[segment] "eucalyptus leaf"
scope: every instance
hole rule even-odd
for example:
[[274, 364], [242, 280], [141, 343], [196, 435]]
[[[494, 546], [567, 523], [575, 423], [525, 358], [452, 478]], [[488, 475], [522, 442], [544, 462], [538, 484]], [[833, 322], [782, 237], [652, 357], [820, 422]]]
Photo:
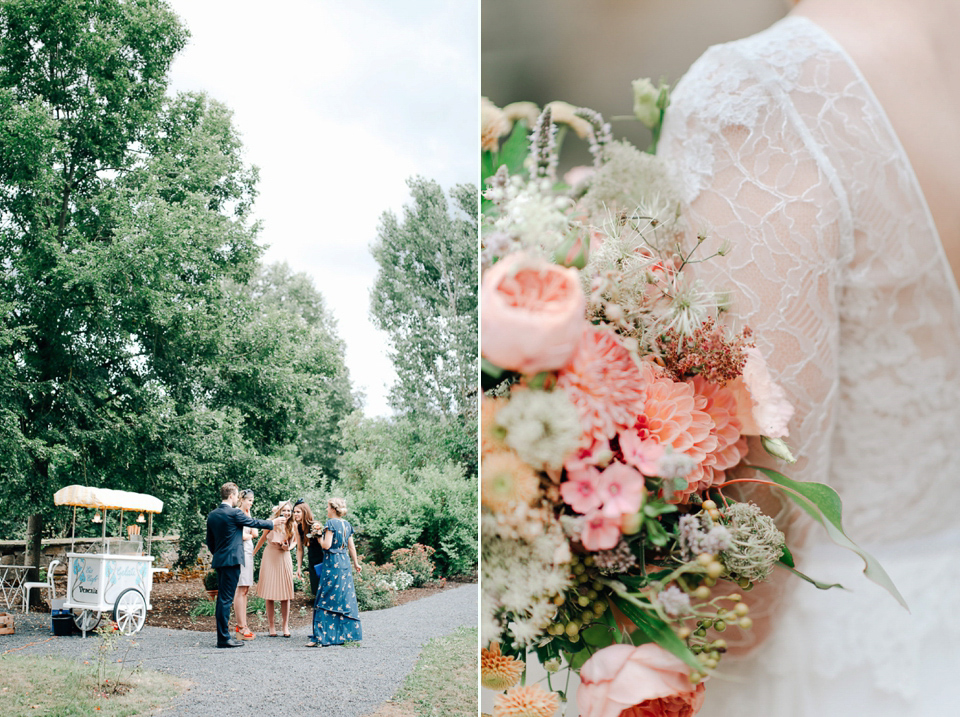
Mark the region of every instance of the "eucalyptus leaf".
[[825, 484], [813, 482], [800, 482], [792, 480], [773, 470], [757, 466], [752, 466], [782, 488], [804, 511], [825, 528], [830, 538], [839, 545], [855, 552], [864, 560], [865, 566], [864, 573], [866, 577], [885, 589], [909, 612], [909, 607], [889, 576], [877, 560], [851, 540], [845, 533], [842, 526], [842, 503], [836, 492]]

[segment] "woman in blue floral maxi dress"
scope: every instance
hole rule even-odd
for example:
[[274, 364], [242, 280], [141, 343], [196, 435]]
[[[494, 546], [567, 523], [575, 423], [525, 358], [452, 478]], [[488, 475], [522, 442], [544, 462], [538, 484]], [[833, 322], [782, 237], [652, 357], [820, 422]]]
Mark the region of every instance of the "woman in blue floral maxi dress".
[[343, 517], [347, 511], [344, 499], [334, 498], [328, 501], [328, 519], [321, 538], [321, 546], [325, 549], [324, 560], [316, 566], [319, 576], [319, 584], [315, 599], [313, 622], [313, 636], [306, 646], [311, 647], [342, 644], [346, 641], [361, 641], [362, 634], [351, 563], [358, 573], [362, 571], [352, 537], [353, 528]]

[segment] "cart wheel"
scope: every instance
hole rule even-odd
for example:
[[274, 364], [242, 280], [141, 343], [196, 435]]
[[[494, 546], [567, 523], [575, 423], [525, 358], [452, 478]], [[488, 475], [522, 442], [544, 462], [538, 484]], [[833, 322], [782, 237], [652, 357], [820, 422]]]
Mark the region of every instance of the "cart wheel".
[[73, 620], [76, 628], [82, 632], [92, 632], [99, 625], [101, 618], [101, 614], [99, 611], [85, 610], [73, 610]]
[[144, 623], [147, 611], [146, 601], [142, 593], [137, 588], [129, 588], [121, 592], [115, 604], [114, 613], [114, 620], [123, 635], [131, 635], [139, 631]]

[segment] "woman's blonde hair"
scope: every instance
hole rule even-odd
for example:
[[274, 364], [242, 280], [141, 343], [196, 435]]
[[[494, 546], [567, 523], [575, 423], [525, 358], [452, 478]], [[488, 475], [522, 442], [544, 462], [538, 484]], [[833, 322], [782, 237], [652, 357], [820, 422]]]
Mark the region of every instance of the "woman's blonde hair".
[[346, 501], [342, 498], [332, 498], [328, 500], [328, 507], [332, 508], [341, 519], [347, 512], [347, 506]]
[[[293, 507], [291, 501], [285, 501], [274, 507], [270, 518], [278, 518], [285, 507], [290, 507], [292, 515]], [[285, 522], [284, 529], [288, 540], [292, 538], [294, 531], [293, 524], [294, 522], [291, 514], [291, 518]]]

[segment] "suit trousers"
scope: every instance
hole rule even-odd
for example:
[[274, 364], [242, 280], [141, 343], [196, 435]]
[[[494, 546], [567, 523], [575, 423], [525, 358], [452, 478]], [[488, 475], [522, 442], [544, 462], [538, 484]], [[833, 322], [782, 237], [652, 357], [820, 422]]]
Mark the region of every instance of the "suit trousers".
[[228, 641], [231, 637], [229, 630], [230, 611], [233, 603], [240, 575], [240, 565], [233, 565], [216, 568], [218, 576], [218, 593], [216, 603], [216, 612], [217, 636], [218, 644], [222, 644]]

